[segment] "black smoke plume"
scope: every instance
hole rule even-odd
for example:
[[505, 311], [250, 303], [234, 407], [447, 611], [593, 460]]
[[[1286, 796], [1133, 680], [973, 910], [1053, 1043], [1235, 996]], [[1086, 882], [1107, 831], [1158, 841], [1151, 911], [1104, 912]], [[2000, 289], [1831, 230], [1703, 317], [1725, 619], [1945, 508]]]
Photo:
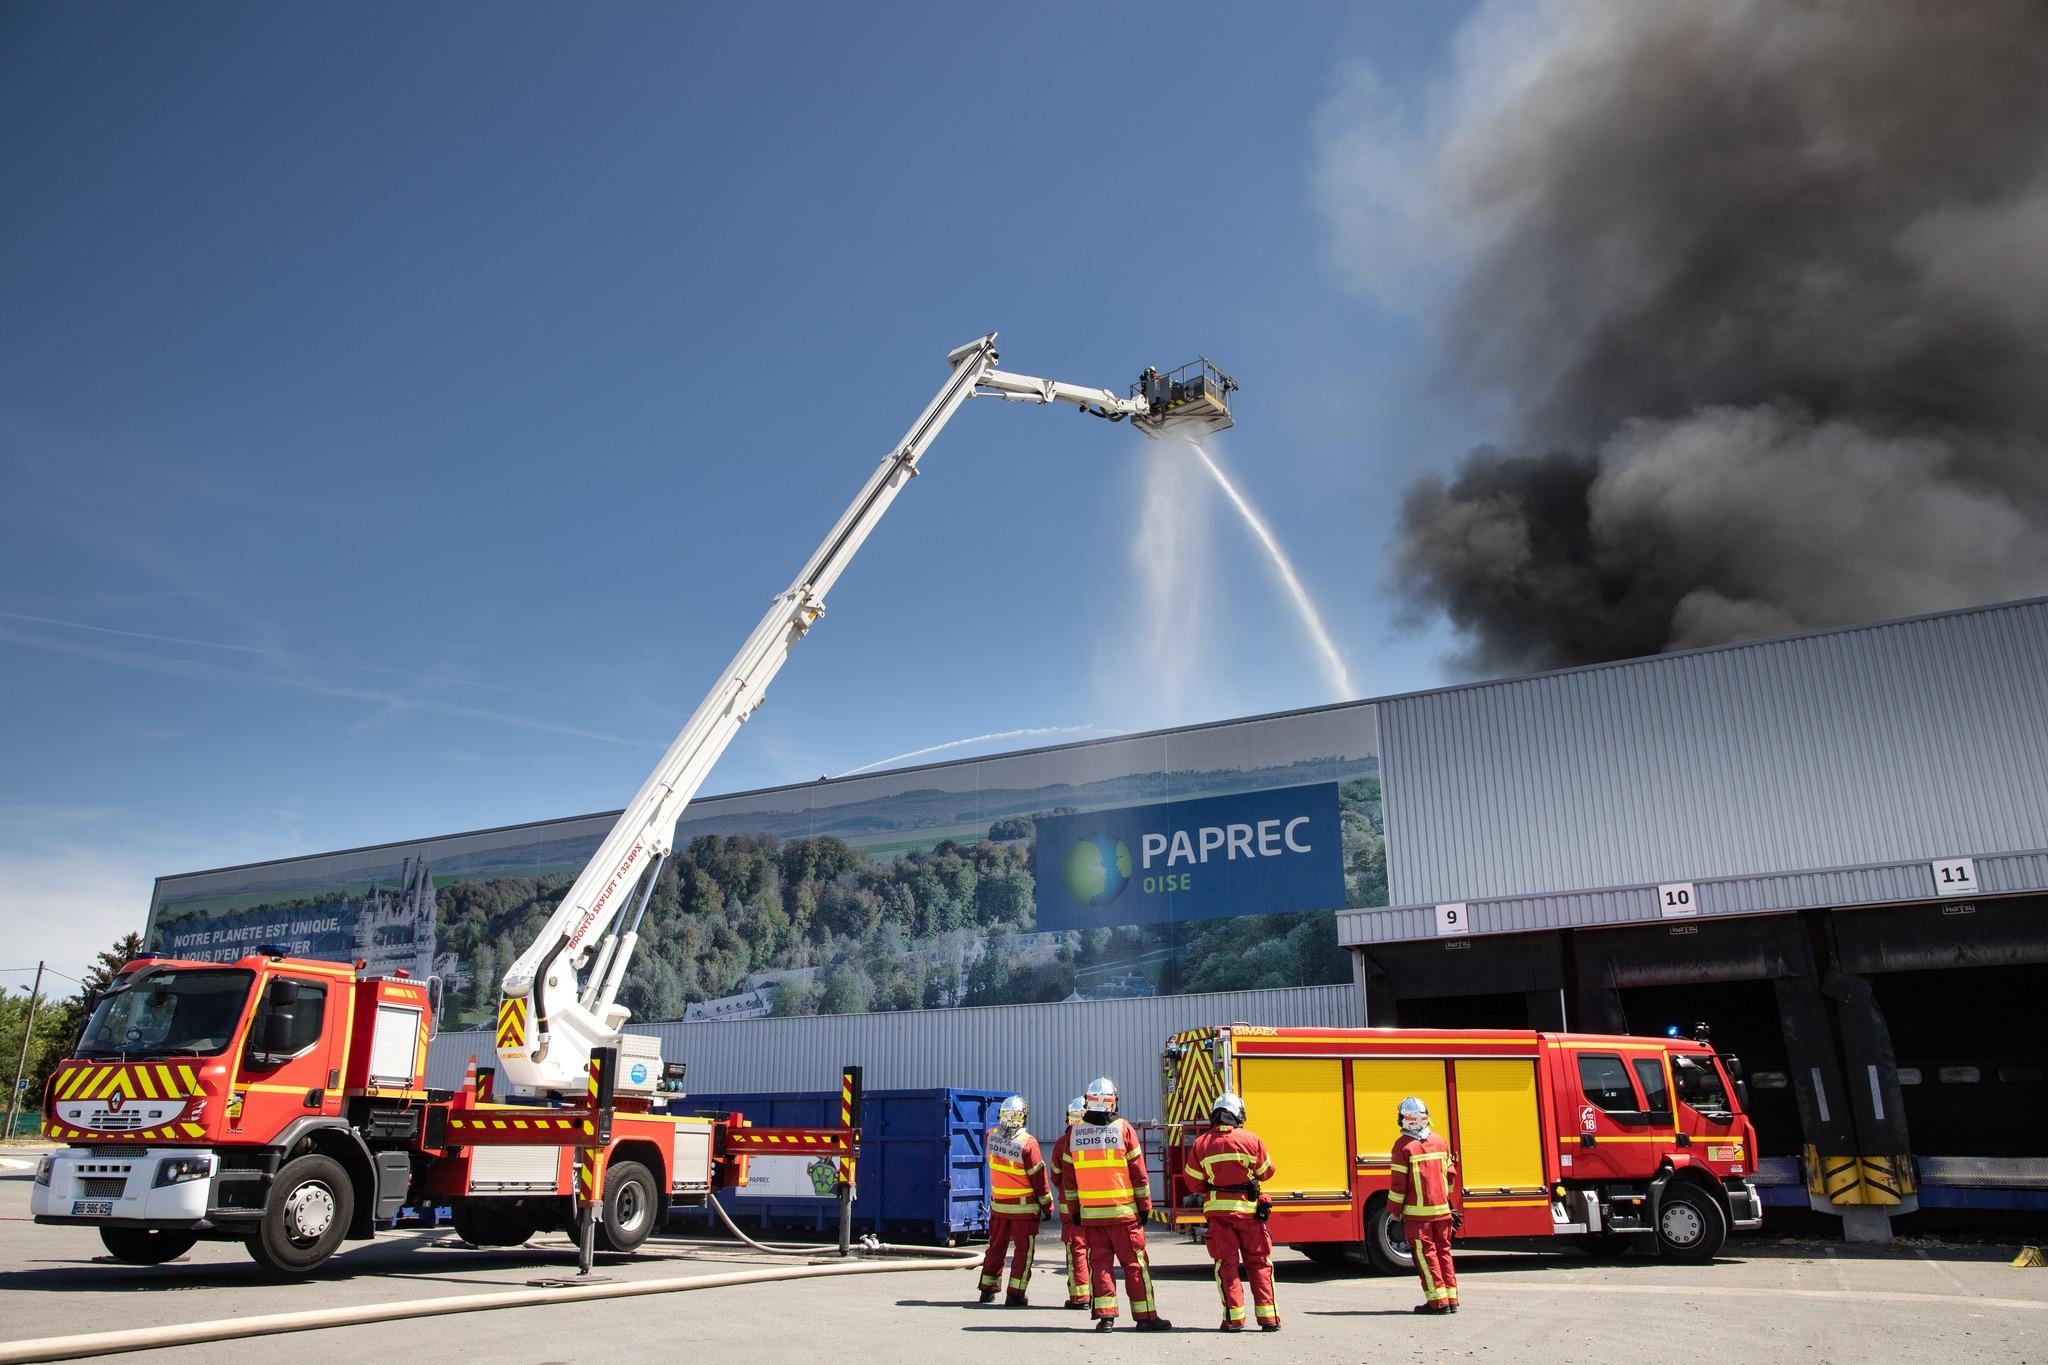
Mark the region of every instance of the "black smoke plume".
[[1469, 642], [1468, 666], [1490, 672], [1561, 666], [2048, 592], [2048, 4], [2037, 0], [1581, 0], [1561, 6], [1554, 41], [1494, 99], [1473, 102], [1439, 147], [1450, 210], [1478, 236], [1454, 289], [1448, 332], [1452, 364], [1466, 380], [1507, 396], [1514, 419], [1504, 447], [1473, 450], [1447, 480], [1425, 479], [1406, 493], [1395, 562], [1411, 603], [1446, 613]]

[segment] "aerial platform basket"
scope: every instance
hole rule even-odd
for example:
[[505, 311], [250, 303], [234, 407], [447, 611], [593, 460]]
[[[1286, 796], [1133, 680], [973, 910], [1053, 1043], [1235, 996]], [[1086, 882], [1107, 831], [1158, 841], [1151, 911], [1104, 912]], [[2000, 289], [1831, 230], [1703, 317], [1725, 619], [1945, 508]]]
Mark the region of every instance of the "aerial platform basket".
[[1149, 367], [1131, 387], [1131, 397], [1145, 401], [1150, 411], [1132, 421], [1148, 434], [1194, 440], [1234, 426], [1228, 395], [1238, 387], [1237, 382], [1204, 357], [1165, 373]]

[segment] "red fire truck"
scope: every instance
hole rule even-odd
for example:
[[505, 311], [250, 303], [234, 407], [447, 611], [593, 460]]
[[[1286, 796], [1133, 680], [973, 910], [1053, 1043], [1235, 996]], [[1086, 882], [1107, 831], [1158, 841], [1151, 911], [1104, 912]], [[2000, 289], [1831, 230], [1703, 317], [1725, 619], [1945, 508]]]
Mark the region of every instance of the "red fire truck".
[[1272, 1238], [1321, 1260], [1361, 1259], [1384, 1273], [1408, 1272], [1413, 1261], [1387, 1203], [1397, 1104], [1407, 1095], [1422, 1098], [1456, 1155], [1464, 1240], [1569, 1236], [1596, 1254], [1614, 1254], [1640, 1243], [1675, 1259], [1704, 1262], [1718, 1252], [1729, 1230], [1758, 1228], [1762, 1207], [1753, 1184], [1755, 1136], [1743, 1109], [1739, 1063], [1702, 1040], [1510, 1031], [1272, 1028], [1239, 1024], [1177, 1033], [1166, 1046], [1168, 1208], [1176, 1224], [1200, 1223], [1201, 1214], [1183, 1208], [1185, 1159], [1219, 1092], [1234, 1089], [1247, 1104], [1248, 1124], [1269, 1146], [1278, 1176], [1268, 1189]]
[[794, 649], [824, 614], [825, 597], [964, 400], [977, 395], [1044, 404], [1062, 401], [1154, 436], [1191, 439], [1232, 425], [1226, 397], [1236, 383], [1203, 360], [1163, 378], [1153, 369], [1130, 396], [999, 371], [993, 332], [948, 353], [949, 377], [902, 441], [886, 455], [788, 589], [778, 595], [501, 983], [495, 1055], [514, 1105], [493, 1107], [474, 1090], [435, 1095], [423, 1086], [432, 1008], [420, 982], [262, 949], [231, 964], [147, 959], [128, 964], [97, 1006], [75, 1052], [45, 1086], [46, 1134], [70, 1145], [39, 1164], [31, 1207], [38, 1222], [95, 1225], [117, 1259], [160, 1264], [207, 1236], [244, 1239], [257, 1260], [279, 1272], [306, 1272], [413, 1200], [447, 1201], [470, 1242], [507, 1245], [575, 1218], [586, 1271], [595, 1240], [616, 1251], [638, 1246], [671, 1202], [704, 1199], [715, 1185], [742, 1182], [748, 1151], [840, 1155], [841, 1241], [846, 1242], [859, 1083], [852, 1069], [843, 1075], [841, 1129], [756, 1130], [738, 1120], [666, 1115], [657, 1092], [667, 1070], [654, 1037], [624, 1032], [629, 1010], [617, 1000], [682, 813]]
[[514, 1104], [492, 1103], [472, 1079], [456, 1092], [429, 1091], [424, 1081], [432, 1009], [423, 983], [260, 950], [228, 965], [144, 957], [125, 966], [46, 1088], [45, 1134], [68, 1145], [38, 1164], [30, 1208], [37, 1222], [94, 1226], [117, 1261], [156, 1265], [181, 1255], [201, 1239], [244, 1241], [256, 1261], [279, 1273], [304, 1273], [327, 1261], [345, 1239], [368, 1239], [408, 1204], [450, 1205], [460, 1235], [477, 1245], [517, 1245], [540, 1230], [576, 1227], [580, 1208], [597, 1247], [629, 1253], [643, 1242], [671, 1205], [702, 1204], [715, 1188], [744, 1183], [747, 1153], [801, 1151], [852, 1158], [857, 1129], [752, 1129], [738, 1119], [668, 1114], [642, 1063], [601, 1049], [586, 1093]]

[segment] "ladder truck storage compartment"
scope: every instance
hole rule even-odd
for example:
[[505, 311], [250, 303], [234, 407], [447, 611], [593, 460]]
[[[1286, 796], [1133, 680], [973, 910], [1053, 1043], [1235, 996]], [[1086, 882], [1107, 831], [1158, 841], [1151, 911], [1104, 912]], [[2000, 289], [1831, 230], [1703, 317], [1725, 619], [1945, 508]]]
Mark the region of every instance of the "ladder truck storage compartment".
[[1266, 1190], [1273, 1240], [1321, 1259], [1362, 1259], [1383, 1273], [1407, 1272], [1413, 1261], [1387, 1200], [1397, 1104], [1409, 1095], [1422, 1099], [1458, 1159], [1454, 1199], [1463, 1216], [1461, 1239], [1571, 1237], [1593, 1254], [1617, 1254], [1639, 1245], [1681, 1261], [1709, 1261], [1731, 1231], [1761, 1227], [1761, 1207], [1753, 1182], [1755, 1137], [1741, 1104], [1740, 1065], [1700, 1040], [1482, 1030], [1313, 1029], [1235, 1026], [1194, 1029], [1173, 1036], [1165, 1050], [1168, 1204], [1177, 1225], [1200, 1224], [1202, 1215], [1182, 1208], [1187, 1155], [1218, 1093], [1233, 1089], [1245, 1099], [1249, 1127], [1269, 1145], [1278, 1176]]

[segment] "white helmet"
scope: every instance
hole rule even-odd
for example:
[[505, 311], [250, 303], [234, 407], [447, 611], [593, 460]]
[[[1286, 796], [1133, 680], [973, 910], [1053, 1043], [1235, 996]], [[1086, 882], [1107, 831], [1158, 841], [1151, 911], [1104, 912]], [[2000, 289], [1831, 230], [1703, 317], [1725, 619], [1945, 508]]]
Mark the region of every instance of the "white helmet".
[[1096, 1121], [1104, 1121], [1117, 1113], [1119, 1099], [1117, 1087], [1111, 1078], [1101, 1076], [1088, 1084], [1084, 1096], [1084, 1116], [1100, 1116]]
[[1024, 1128], [1028, 1117], [1028, 1107], [1026, 1101], [1020, 1095], [1012, 1095], [1001, 1102], [998, 1112], [998, 1126], [1008, 1132], [1018, 1132]]
[[1067, 1107], [1067, 1122], [1070, 1127], [1083, 1121], [1086, 1108], [1085, 1096], [1077, 1095], [1070, 1100]]
[[1400, 1101], [1397, 1110], [1397, 1118], [1402, 1132], [1413, 1137], [1422, 1137], [1427, 1135], [1430, 1125], [1429, 1113], [1425, 1104], [1421, 1099], [1411, 1096]]
[[1218, 1095], [1212, 1105], [1209, 1118], [1212, 1124], [1242, 1126], [1246, 1121], [1246, 1110], [1242, 1098], [1234, 1092], [1224, 1091]]

